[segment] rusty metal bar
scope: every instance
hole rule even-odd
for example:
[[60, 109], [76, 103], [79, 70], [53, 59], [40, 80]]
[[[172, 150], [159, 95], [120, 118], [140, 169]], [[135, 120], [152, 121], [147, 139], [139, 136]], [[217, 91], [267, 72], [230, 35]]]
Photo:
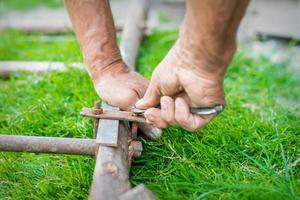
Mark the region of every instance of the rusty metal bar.
[[43, 153], [67, 154], [82, 155], [95, 155], [98, 149], [99, 144], [96, 144], [95, 139], [86, 139], [66, 138], [44, 137], [25, 136], [11, 135], [0, 135], [0, 151], [22, 152]]
[[117, 120], [135, 122], [142, 123], [146, 123], [146, 119], [144, 117], [135, 115], [135, 114], [129, 111], [125, 111], [113, 112], [105, 110], [98, 114], [94, 114], [92, 108], [85, 108], [85, 107], [81, 110], [80, 115], [87, 117], [102, 119], [106, 119]]

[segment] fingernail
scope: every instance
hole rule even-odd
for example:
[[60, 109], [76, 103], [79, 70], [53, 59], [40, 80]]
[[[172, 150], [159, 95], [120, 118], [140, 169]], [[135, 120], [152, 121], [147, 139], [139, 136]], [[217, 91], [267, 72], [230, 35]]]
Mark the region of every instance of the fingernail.
[[162, 130], [158, 128], [154, 127], [151, 129], [151, 134], [153, 139], [157, 139], [161, 137], [162, 135]]

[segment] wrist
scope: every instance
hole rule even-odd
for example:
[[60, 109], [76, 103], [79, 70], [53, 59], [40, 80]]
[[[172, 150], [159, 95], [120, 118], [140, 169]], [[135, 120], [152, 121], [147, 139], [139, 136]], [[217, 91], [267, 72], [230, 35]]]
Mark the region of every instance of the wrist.
[[110, 60], [105, 62], [105, 63], [102, 61], [95, 63], [91, 69], [89, 69], [89, 73], [91, 77], [94, 84], [101, 82], [101, 81], [104, 76], [115, 76], [121, 73], [128, 73], [130, 70], [126, 65], [121, 58], [122, 57], [117, 57], [115, 58]]
[[177, 57], [181, 58], [181, 59], [189, 62], [181, 66], [188, 67], [192, 68], [201, 73], [206, 74], [217, 79], [223, 78], [230, 63], [236, 50], [237, 45], [234, 39], [228, 42], [221, 41], [210, 36], [205, 38], [197, 37], [198, 38], [192, 37], [188, 37], [185, 35], [180, 35], [176, 43], [176, 47]]

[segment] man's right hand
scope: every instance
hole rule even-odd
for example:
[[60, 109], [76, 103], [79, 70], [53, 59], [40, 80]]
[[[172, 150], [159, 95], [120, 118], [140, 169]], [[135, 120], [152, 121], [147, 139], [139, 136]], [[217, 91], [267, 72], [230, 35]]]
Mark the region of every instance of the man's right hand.
[[[191, 48], [185, 49], [177, 42], [158, 66], [153, 73], [150, 83], [144, 98], [137, 102], [136, 107], [138, 108], [147, 109], [145, 116], [149, 122], [160, 128], [165, 128], [169, 126], [180, 126], [190, 131], [195, 131], [203, 126], [211, 120], [215, 116], [207, 116], [203, 117], [190, 113], [189, 107], [208, 107], [217, 104], [225, 104], [223, 88], [223, 72], [217, 73], [217, 70], [210, 72], [206, 68], [215, 68], [220, 66], [208, 66], [213, 64], [206, 61], [210, 59], [203, 56], [194, 56]], [[154, 108], [160, 103], [161, 109]]]
[[[201, 117], [190, 113], [189, 107], [203, 107], [212, 106], [216, 104], [225, 104], [223, 88], [223, 81], [226, 70], [231, 61], [236, 48], [236, 37], [239, 24], [246, 10], [249, 0], [229, 0], [219, 1], [203, 0], [188, 0], [186, 3], [186, 11], [183, 22], [180, 28], [179, 38], [167, 55], [155, 70], [144, 98], [135, 105], [138, 108], [148, 109], [145, 113], [146, 118], [155, 125], [162, 128], [173, 125], [177, 125], [191, 131], [197, 130], [211, 120], [215, 116]], [[162, 109], [153, 108], [160, 103]]]

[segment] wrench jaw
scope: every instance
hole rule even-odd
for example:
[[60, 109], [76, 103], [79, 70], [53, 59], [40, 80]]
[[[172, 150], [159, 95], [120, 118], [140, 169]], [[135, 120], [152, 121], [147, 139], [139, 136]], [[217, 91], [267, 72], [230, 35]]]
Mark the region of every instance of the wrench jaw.
[[139, 115], [143, 115], [146, 110], [144, 109], [134, 108], [131, 110], [134, 114]]
[[137, 115], [131, 112], [125, 111], [114, 111], [102, 110], [102, 112], [95, 114], [95, 110], [94, 112], [93, 108], [83, 108], [80, 113], [81, 116], [90, 117], [90, 118], [105, 119], [119, 120], [126, 121], [142, 123], [146, 123], [146, 119], [142, 116]]

